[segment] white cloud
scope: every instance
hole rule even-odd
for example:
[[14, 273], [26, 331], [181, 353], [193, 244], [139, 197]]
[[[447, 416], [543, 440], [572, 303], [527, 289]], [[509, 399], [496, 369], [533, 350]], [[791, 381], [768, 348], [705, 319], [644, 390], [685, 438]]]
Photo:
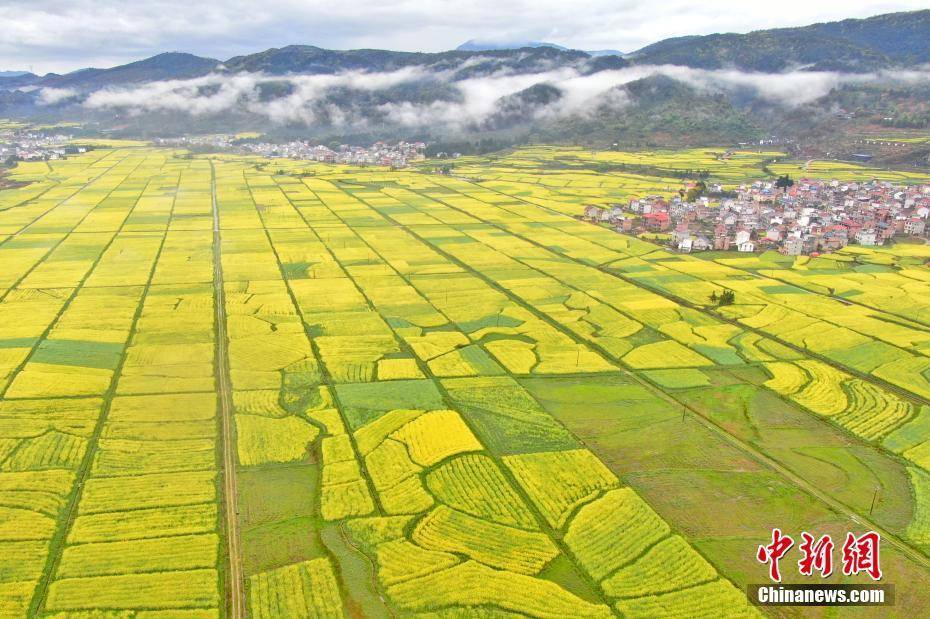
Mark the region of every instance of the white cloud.
[[53, 105], [76, 96], [78, 95], [76, 90], [68, 88], [41, 88], [39, 91], [38, 101], [40, 105]]
[[[235, 75], [213, 74], [194, 79], [158, 81], [132, 87], [101, 89], [90, 94], [82, 104], [89, 109], [127, 109], [134, 113], [155, 112], [181, 112], [196, 116], [215, 114], [232, 110], [245, 111], [264, 116], [276, 123], [300, 122], [311, 124], [316, 120], [313, 104], [322, 99], [327, 92], [338, 87], [348, 87], [357, 90], [379, 90], [424, 77], [420, 68], [405, 68], [397, 71], [381, 73], [348, 72], [332, 75], [299, 75], [283, 77], [244, 73]], [[289, 94], [266, 101], [260, 99], [260, 86], [285, 83], [292, 89]], [[344, 118], [344, 111], [330, 108], [329, 113], [336, 118]]]
[[[308, 126], [325, 121], [333, 125], [358, 127], [371, 117], [350, 106], [338, 107], [325, 97], [336, 88], [375, 92], [403, 84], [426, 80], [450, 83], [458, 92], [458, 98], [427, 103], [391, 102], [377, 106], [377, 110], [391, 123], [411, 127], [436, 127], [454, 131], [481, 124], [497, 112], [499, 99], [538, 84], [548, 84], [558, 89], [562, 96], [552, 103], [531, 110], [538, 118], [555, 119], [571, 115], [583, 115], [606, 104], [616, 109], [627, 104], [626, 95], [615, 87], [650, 76], [666, 76], [690, 85], [706, 93], [747, 90], [754, 96], [780, 105], [797, 106], [816, 100], [840, 85], [879, 81], [930, 82], [930, 70], [862, 74], [798, 71], [768, 74], [730, 70], [705, 70], [669, 65], [656, 66], [636, 66], [586, 75], [571, 67], [525, 74], [502, 70], [490, 75], [449, 82], [451, 72], [412, 67], [390, 72], [370, 73], [355, 71], [326, 75], [267, 76], [262, 74], [212, 75], [188, 80], [161, 81], [128, 88], [108, 88], [91, 93], [82, 104], [89, 109], [122, 109], [134, 114], [171, 111], [198, 116], [234, 111], [255, 114], [275, 123], [302, 123]], [[287, 85], [287, 94], [264, 101], [260, 95], [262, 87]], [[40, 95], [50, 103], [74, 95], [71, 91], [46, 89]]]

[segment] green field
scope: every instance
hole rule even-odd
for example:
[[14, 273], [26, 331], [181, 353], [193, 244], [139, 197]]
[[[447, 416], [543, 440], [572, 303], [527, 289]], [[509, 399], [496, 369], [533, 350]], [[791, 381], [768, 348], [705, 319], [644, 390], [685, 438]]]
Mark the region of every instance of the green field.
[[[753, 179], [779, 153], [704, 151], [609, 153], [542, 147], [457, 162], [454, 175], [205, 155], [113, 142], [76, 158], [17, 167], [9, 178], [27, 183], [0, 194], [0, 616], [220, 617], [255, 617], [428, 616], [641, 617], [758, 616], [743, 591], [767, 576], [754, 554], [776, 526], [792, 534], [880, 530], [885, 581], [896, 585], [895, 616], [920, 616], [930, 605], [930, 275], [925, 246], [901, 245], [874, 251], [853, 248], [825, 259], [727, 255], [683, 256], [575, 219], [581, 205], [679, 189], [681, 179], [660, 170], [706, 169], [724, 185]], [[734, 305], [711, 308], [707, 295], [724, 287], [737, 292]], [[848, 616], [887, 616], [886, 609], [860, 609]], [[790, 565], [782, 564], [788, 582], [805, 582]], [[838, 574], [832, 582], [866, 582]]]

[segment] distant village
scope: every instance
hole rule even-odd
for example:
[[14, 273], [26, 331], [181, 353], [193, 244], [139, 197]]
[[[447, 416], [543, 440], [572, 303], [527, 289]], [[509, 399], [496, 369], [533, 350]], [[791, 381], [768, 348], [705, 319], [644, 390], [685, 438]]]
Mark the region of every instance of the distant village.
[[72, 136], [61, 134], [47, 134], [43, 132], [25, 131], [10, 131], [0, 132], [0, 164], [9, 165], [18, 161], [44, 161], [62, 159], [68, 155], [85, 152], [85, 148], [71, 145]]
[[804, 178], [787, 187], [776, 186], [776, 182], [758, 181], [726, 194], [720, 185], [707, 185], [708, 194], [688, 200], [692, 190], [671, 199], [655, 196], [633, 199], [626, 204], [614, 204], [608, 208], [592, 205], [585, 207], [583, 218], [591, 222], [611, 226], [619, 232], [658, 234], [677, 250], [685, 253], [710, 250], [748, 252], [775, 250], [787, 255], [808, 255], [839, 250], [849, 244], [876, 247], [895, 237], [926, 237], [928, 216], [930, 212], [930, 184], [904, 185], [875, 181], [858, 183]]
[[363, 165], [376, 165], [397, 168], [407, 167], [411, 163], [425, 158], [426, 143], [401, 141], [394, 143], [378, 141], [369, 146], [353, 146], [345, 144], [332, 144], [328, 146], [300, 140], [284, 142], [270, 142], [240, 139], [235, 136], [225, 135], [197, 136], [155, 140], [158, 144], [177, 146], [194, 147], [198, 146], [221, 150], [226, 150], [246, 155], [253, 155], [270, 158], [282, 158], [313, 161], [332, 164]]

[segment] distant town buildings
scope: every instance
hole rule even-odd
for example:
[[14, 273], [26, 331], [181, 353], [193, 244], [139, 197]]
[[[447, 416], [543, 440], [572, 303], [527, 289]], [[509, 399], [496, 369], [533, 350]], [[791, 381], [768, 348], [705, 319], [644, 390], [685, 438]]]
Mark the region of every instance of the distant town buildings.
[[16, 161], [41, 161], [63, 159], [69, 154], [84, 152], [85, 148], [69, 145], [72, 135], [54, 134], [49, 134], [39, 131], [22, 131], [8, 130], [0, 133], [0, 164], [9, 164]]
[[608, 208], [592, 205], [585, 207], [583, 217], [589, 221], [611, 225], [618, 231], [630, 233], [667, 233], [669, 244], [680, 251], [729, 250], [741, 252], [776, 250], [788, 255], [797, 255], [836, 251], [851, 243], [867, 246], [881, 245], [893, 237], [927, 237], [927, 219], [930, 214], [930, 184], [904, 185], [878, 181], [848, 182], [802, 178], [788, 188], [777, 187], [773, 182], [760, 181], [740, 186], [735, 192], [721, 193], [718, 187], [711, 187], [718, 197], [701, 196], [690, 202], [682, 197], [666, 198], [655, 196], [632, 199], [625, 205], [615, 204]]
[[402, 141], [394, 143], [378, 141], [369, 146], [352, 146], [344, 144], [327, 146], [306, 141], [296, 140], [285, 142], [273, 142], [250, 140], [241, 140], [229, 135], [212, 135], [162, 139], [156, 141], [161, 144], [190, 147], [205, 147], [270, 158], [282, 158], [313, 161], [333, 164], [389, 166], [395, 168], [405, 168], [413, 161], [424, 159], [426, 146], [424, 142], [408, 142]]

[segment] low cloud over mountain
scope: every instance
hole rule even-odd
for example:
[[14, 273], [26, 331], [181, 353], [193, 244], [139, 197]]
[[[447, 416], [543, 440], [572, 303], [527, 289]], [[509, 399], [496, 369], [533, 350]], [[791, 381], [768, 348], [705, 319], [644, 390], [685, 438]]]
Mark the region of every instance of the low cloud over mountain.
[[[885, 89], [906, 98], [908, 92], [930, 86], [930, 46], [917, 34], [930, 34], [930, 11], [759, 33], [673, 40], [650, 46], [626, 59], [613, 55], [601, 56], [544, 45], [514, 49], [459, 50], [432, 54], [370, 50], [336, 51], [309, 46], [291, 46], [221, 61], [174, 52], [110, 69], [90, 69], [63, 75], [0, 75], [0, 113], [51, 120], [85, 120], [102, 126], [145, 133], [156, 129], [183, 132], [196, 122], [202, 127], [299, 132], [308, 136], [358, 133], [443, 136], [493, 132], [539, 132], [550, 135], [576, 130], [586, 134], [618, 130], [624, 115], [656, 113], [675, 121], [691, 119], [700, 133], [715, 115], [726, 115], [724, 125], [749, 133], [760, 110], [768, 114], [813, 105], [838, 92], [851, 89]], [[773, 70], [756, 70], [753, 50], [774, 42], [795, 41], [772, 60]], [[892, 26], [901, 30], [900, 46], [887, 50], [871, 42]], [[699, 111], [711, 105], [714, 114]], [[744, 52], [735, 58], [735, 46]], [[693, 52], [682, 56], [683, 46]]]

